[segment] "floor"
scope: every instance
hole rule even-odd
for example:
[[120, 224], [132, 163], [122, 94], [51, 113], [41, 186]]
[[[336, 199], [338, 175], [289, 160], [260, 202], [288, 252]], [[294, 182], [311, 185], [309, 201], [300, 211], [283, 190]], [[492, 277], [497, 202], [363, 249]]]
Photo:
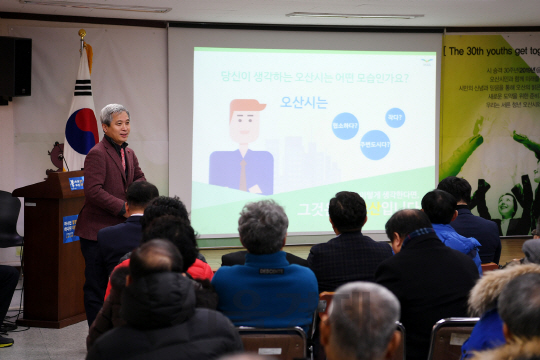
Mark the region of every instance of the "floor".
[[[0, 348], [0, 360], [55, 360], [84, 359], [86, 355], [86, 348], [85, 341], [88, 331], [88, 324], [84, 321], [61, 329], [29, 328], [25, 332], [26, 327], [19, 327], [15, 332], [10, 332], [7, 336], [14, 339], [14, 345], [6, 348]], [[514, 258], [524, 257], [521, 248], [524, 239], [506, 239], [502, 241], [503, 246], [500, 264], [504, 264]], [[201, 251], [205, 256], [212, 269], [217, 269], [221, 264], [221, 256], [226, 253], [240, 250], [238, 249], [213, 249]], [[21, 302], [21, 291], [22, 281], [20, 281], [13, 298], [8, 316], [16, 316]], [[311, 246], [289, 246], [285, 250], [303, 258], [307, 258]]]
[[[31, 328], [23, 327], [19, 326], [15, 331], [9, 332], [6, 336], [14, 339], [14, 345], [10, 347], [0, 348], [0, 360], [54, 360], [85, 359], [86, 355], [86, 336], [88, 333], [88, 326], [86, 321], [84, 321], [61, 329]], [[17, 315], [19, 307], [21, 303], [21, 294], [22, 280], [20, 280], [12, 300], [7, 316], [12, 317], [5, 320], [13, 321]]]

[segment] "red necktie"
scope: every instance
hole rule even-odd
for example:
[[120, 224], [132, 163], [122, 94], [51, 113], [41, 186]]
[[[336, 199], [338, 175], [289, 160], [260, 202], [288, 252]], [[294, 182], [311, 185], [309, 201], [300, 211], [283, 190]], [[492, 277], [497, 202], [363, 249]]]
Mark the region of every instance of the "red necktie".
[[121, 148], [121, 158], [124, 171], [125, 171], [126, 167], [125, 159], [124, 150], [125, 149]]

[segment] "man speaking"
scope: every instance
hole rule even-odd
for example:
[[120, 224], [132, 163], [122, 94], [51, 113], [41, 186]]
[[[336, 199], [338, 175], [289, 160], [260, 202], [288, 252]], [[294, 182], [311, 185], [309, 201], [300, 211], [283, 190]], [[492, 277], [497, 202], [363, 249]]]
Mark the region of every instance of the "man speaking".
[[84, 183], [85, 203], [78, 217], [75, 231], [75, 235], [80, 237], [81, 250], [85, 260], [85, 266], [84, 303], [88, 324], [91, 325], [103, 303], [104, 291], [99, 286], [99, 279], [96, 266], [96, 260], [98, 252], [97, 234], [100, 229], [121, 223], [125, 220], [126, 212], [125, 207], [127, 187], [135, 181], [146, 179], [140, 167], [137, 158], [126, 142], [130, 132], [130, 119], [128, 110], [124, 106], [117, 104], [109, 104], [102, 109], [100, 118], [104, 135], [103, 139], [91, 149], [86, 157], [84, 165], [85, 175]]

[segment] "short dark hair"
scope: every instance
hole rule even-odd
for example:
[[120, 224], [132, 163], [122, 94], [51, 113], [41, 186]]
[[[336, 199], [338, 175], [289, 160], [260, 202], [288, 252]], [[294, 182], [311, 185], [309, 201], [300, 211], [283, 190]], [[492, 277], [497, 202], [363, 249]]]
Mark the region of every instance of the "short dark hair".
[[165, 215], [156, 219], [143, 231], [141, 243], [142, 244], [154, 239], [165, 239], [170, 241], [181, 252], [183, 259], [183, 272], [187, 271], [189, 267], [193, 265], [197, 258], [199, 251], [197, 245], [195, 232], [188, 220], [177, 216]]
[[394, 233], [398, 233], [400, 237], [404, 237], [413, 232], [419, 229], [426, 228], [432, 228], [432, 225], [427, 215], [420, 210], [414, 209], [404, 209], [398, 211], [392, 215], [385, 225], [385, 230], [388, 238], [392, 241], [392, 236]]
[[338, 231], [343, 233], [345, 232], [360, 231], [363, 227], [367, 212], [364, 199], [358, 194], [354, 192], [343, 191], [337, 193], [334, 198], [331, 199], [329, 205], [329, 215], [333, 225]]
[[131, 253], [129, 268], [131, 277], [136, 280], [154, 273], [171, 272], [176, 272], [181, 273], [183, 268], [183, 261], [182, 256], [178, 250], [170, 241], [162, 239], [154, 239], [143, 244]]
[[429, 192], [422, 198], [421, 205], [423, 210], [426, 214], [432, 224], [448, 224], [451, 222], [457, 208], [457, 203], [456, 198], [446, 191], [440, 190], [434, 190]]
[[498, 311], [501, 318], [508, 327], [511, 333], [517, 337], [524, 338], [540, 337], [540, 274], [536, 273], [527, 273], [511, 280], [503, 289], [498, 300]]
[[155, 198], [159, 197], [159, 192], [156, 186], [148, 182], [144, 181], [136, 181], [131, 184], [128, 188], [126, 195], [126, 199], [129, 206], [132, 207], [144, 208]]
[[189, 216], [186, 207], [178, 197], [159, 196], [152, 201], [145, 209], [144, 213], [140, 221], [142, 225], [143, 232], [149, 224], [154, 220], [164, 215], [171, 215], [180, 217], [185, 219], [189, 221]]
[[437, 189], [445, 191], [449, 193], [455, 197], [458, 202], [462, 201], [468, 204], [470, 203], [472, 187], [466, 179], [460, 178], [453, 176], [449, 176], [438, 183]]
[[120, 292], [125, 288], [126, 280], [126, 276], [129, 275], [129, 267], [121, 266], [123, 267], [118, 267], [114, 269], [110, 276], [110, 280], [111, 286], [114, 290]]

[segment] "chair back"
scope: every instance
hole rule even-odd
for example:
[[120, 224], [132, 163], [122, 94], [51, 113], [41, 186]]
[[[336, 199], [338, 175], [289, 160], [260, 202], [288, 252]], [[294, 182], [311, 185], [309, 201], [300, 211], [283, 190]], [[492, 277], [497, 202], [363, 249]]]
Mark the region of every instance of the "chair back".
[[448, 318], [440, 320], [436, 323], [432, 331], [429, 355], [428, 360], [459, 360], [461, 356], [461, 347], [463, 344], [469, 337], [474, 327], [479, 320], [479, 318]]
[[328, 310], [333, 298], [334, 294], [334, 292], [323, 292], [319, 294], [319, 301], [317, 310], [319, 314], [319, 317], [324, 314], [327, 314]]
[[267, 355], [282, 360], [292, 360], [302, 358], [306, 358], [306, 336], [301, 327], [281, 328], [271, 329], [265, 328], [242, 327], [237, 327], [244, 347], [244, 351], [249, 352], [256, 353], [260, 355]]
[[497, 264], [493, 262], [489, 263], [481, 264], [482, 272], [484, 273], [488, 271], [491, 271], [499, 269], [499, 268], [498, 264]]
[[13, 197], [10, 192], [0, 191], [0, 248], [4, 248], [16, 246], [21, 246], [23, 243], [23, 238], [17, 233], [16, 226], [20, 211], [21, 205], [19, 198]]

